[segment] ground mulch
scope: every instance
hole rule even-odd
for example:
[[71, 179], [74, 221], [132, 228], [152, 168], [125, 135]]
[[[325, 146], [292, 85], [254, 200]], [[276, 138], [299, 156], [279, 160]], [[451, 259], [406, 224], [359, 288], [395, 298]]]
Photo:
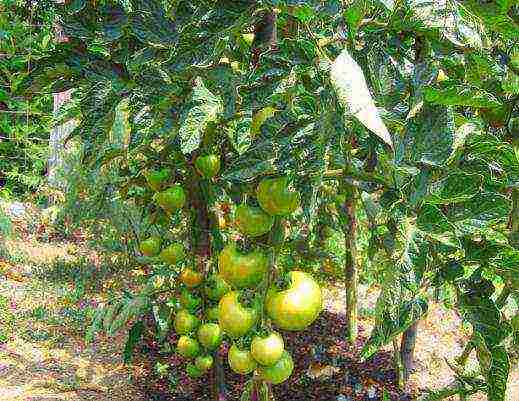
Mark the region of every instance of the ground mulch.
[[[286, 346], [294, 359], [295, 367], [293, 374], [287, 381], [274, 387], [276, 400], [307, 401], [370, 401], [383, 400], [384, 395], [392, 400], [413, 400], [412, 394], [397, 390], [395, 383], [395, 372], [392, 366], [392, 357], [389, 352], [381, 351], [368, 361], [361, 363], [358, 356], [366, 337], [362, 327], [357, 341], [353, 347], [343, 340], [346, 327], [345, 317], [326, 310], [309, 329], [299, 333], [282, 332]], [[168, 357], [161, 357], [157, 343], [149, 339], [142, 350], [147, 355], [150, 368], [148, 375], [142, 376], [139, 386], [149, 399], [158, 401], [211, 400], [210, 376], [199, 379], [190, 379], [184, 372], [185, 360], [175, 355]], [[247, 378], [231, 371], [224, 360], [228, 401], [239, 401]], [[171, 386], [166, 379], [160, 379], [150, 370], [154, 359], [159, 359], [164, 363], [168, 363], [178, 378], [177, 386]], [[175, 337], [171, 336], [170, 343], [175, 344]]]

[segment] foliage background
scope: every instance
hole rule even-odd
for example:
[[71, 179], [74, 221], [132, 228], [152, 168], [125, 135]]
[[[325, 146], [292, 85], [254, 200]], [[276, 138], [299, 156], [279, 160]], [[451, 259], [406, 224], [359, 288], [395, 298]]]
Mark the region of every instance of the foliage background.
[[37, 65], [39, 59], [47, 54], [53, 48], [53, 11], [43, 3], [31, 5], [24, 1], [16, 0], [5, 0], [0, 5], [0, 191], [14, 195], [21, 195], [34, 190], [44, 181], [45, 167], [48, 156], [48, 141], [52, 118], [52, 96], [46, 91], [28, 91], [24, 83]]

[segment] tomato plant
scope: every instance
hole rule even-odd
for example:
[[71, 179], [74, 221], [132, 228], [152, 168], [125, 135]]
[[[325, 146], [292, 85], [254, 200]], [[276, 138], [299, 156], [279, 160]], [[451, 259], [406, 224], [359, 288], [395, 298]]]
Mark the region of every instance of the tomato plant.
[[[381, 291], [375, 310], [375, 326], [360, 355], [365, 360], [386, 344], [393, 344], [398, 375], [410, 373], [417, 322], [427, 313], [430, 290], [451, 291], [458, 311], [473, 328], [472, 346], [480, 356], [479, 376], [475, 379], [461, 370], [457, 393], [464, 397], [475, 391], [486, 391], [491, 400], [503, 400], [510, 366], [507, 348], [512, 331], [511, 318], [500, 312], [504, 301], [516, 295], [519, 163], [513, 125], [517, 118], [516, 57], [513, 42], [518, 30], [510, 15], [518, 10], [509, 2], [481, 5], [477, 2], [440, 2], [433, 8], [426, 2], [294, 2], [290, 1], [170, 2], [133, 0], [98, 3], [84, 0], [57, 6], [59, 20], [70, 39], [41, 60], [41, 81], [50, 73], [55, 86], [75, 89], [76, 115], [81, 121], [72, 136], [80, 139], [82, 160], [90, 169], [112, 169], [123, 200], [142, 210], [144, 223], [135, 249], [136, 261], [150, 268], [145, 285], [132, 299], [116, 302], [99, 312], [94, 327], [108, 326], [110, 332], [152, 314], [162, 342], [172, 330], [170, 322], [156, 311], [164, 309], [178, 321], [177, 351], [187, 359], [186, 372], [194, 377], [222, 370], [222, 360], [204, 331], [217, 326], [231, 345], [227, 360], [234, 371], [254, 375], [243, 398], [256, 399], [266, 383], [277, 384], [289, 379], [295, 365], [289, 352], [260, 353], [265, 337], [280, 345], [272, 330], [302, 331], [315, 322], [322, 307], [322, 292], [316, 280], [300, 266], [284, 266], [280, 254], [309, 256], [325, 242], [329, 227], [342, 233], [346, 252], [343, 269], [346, 292], [347, 341], [354, 343], [357, 332], [357, 284], [365, 264]], [[498, 296], [490, 280], [495, 278], [506, 284]], [[214, 399], [225, 398], [224, 383], [219, 380]], [[149, 236], [161, 236], [159, 257], [156, 242], [147, 243]], [[368, 244], [360, 248], [359, 235], [365, 234]], [[195, 321], [204, 328], [199, 339]]]

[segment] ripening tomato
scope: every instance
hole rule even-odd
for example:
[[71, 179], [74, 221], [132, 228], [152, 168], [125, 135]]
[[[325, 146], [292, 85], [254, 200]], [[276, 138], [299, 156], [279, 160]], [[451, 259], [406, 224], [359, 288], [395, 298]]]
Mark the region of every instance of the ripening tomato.
[[274, 287], [269, 289], [265, 302], [265, 306], [268, 316], [271, 318], [275, 325], [284, 330], [297, 331], [303, 330], [313, 323], [318, 316], [322, 308], [322, 293], [320, 287], [310, 274], [300, 271], [292, 271], [289, 273], [290, 285], [286, 290], [280, 291]]
[[235, 372], [243, 375], [251, 373], [257, 366], [257, 362], [253, 359], [249, 350], [240, 350], [234, 343], [229, 350], [228, 355], [228, 362], [231, 369]]
[[194, 358], [200, 353], [200, 347], [198, 342], [194, 339], [183, 334], [179, 339], [177, 343], [177, 350], [180, 355], [184, 357], [189, 359]]
[[196, 329], [200, 323], [198, 318], [185, 309], [181, 309], [176, 315], [174, 320], [174, 324], [175, 330], [177, 334], [184, 335], [189, 333]]
[[223, 279], [232, 286], [239, 289], [246, 288], [253, 288], [264, 279], [268, 270], [269, 260], [267, 256], [260, 251], [256, 250], [246, 254], [240, 252], [237, 248], [235, 243], [229, 243], [222, 251], [219, 256], [218, 261], [219, 272]]
[[240, 232], [251, 237], [257, 237], [265, 234], [271, 230], [274, 223], [274, 218], [268, 214], [264, 212], [261, 208], [249, 206], [245, 204], [237, 206], [235, 213], [235, 223]]
[[202, 346], [210, 350], [215, 350], [221, 343], [223, 334], [221, 329], [219, 325], [215, 323], [206, 323], [199, 327], [197, 335], [198, 340]]
[[163, 262], [168, 264], [173, 265], [184, 260], [186, 255], [183, 243], [175, 242], [170, 245], [161, 251], [159, 256]]
[[283, 382], [289, 378], [294, 368], [294, 364], [291, 355], [287, 351], [283, 351], [281, 358], [273, 365], [269, 366], [262, 366], [258, 368], [258, 372], [261, 378], [267, 382], [274, 384], [279, 384]]
[[158, 236], [153, 236], [141, 242], [139, 248], [141, 253], [145, 256], [150, 257], [158, 255], [160, 251], [161, 245], [161, 240]]
[[203, 280], [203, 274], [190, 268], [186, 267], [185, 267], [180, 274], [179, 278], [181, 282], [189, 288], [192, 288], [197, 286], [200, 285]]
[[240, 337], [246, 334], [253, 327], [257, 320], [259, 315], [257, 306], [249, 307], [244, 307], [239, 300], [239, 292], [233, 291], [222, 297], [219, 303], [219, 323], [222, 330], [232, 338]]
[[251, 355], [260, 365], [269, 366], [275, 364], [282, 356], [284, 349], [284, 341], [280, 334], [273, 332], [265, 337], [255, 336], [251, 343]]
[[300, 194], [296, 191], [289, 189], [287, 177], [281, 177], [277, 178], [264, 178], [257, 187], [257, 199], [262, 209], [272, 216], [285, 216], [294, 212], [300, 206]]
[[203, 372], [207, 372], [213, 365], [213, 357], [210, 355], [205, 355], [203, 356], [198, 356], [195, 360], [195, 366]]

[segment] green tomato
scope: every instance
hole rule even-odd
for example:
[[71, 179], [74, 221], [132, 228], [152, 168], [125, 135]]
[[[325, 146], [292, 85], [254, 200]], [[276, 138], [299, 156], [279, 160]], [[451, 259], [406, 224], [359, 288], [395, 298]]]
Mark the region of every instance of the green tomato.
[[169, 169], [162, 169], [160, 170], [151, 170], [146, 172], [145, 175], [146, 180], [151, 189], [157, 192], [161, 190], [168, 179], [171, 173]]
[[251, 46], [254, 40], [255, 36], [255, 34], [253, 33], [245, 33], [241, 35], [247, 45], [250, 46]]
[[191, 312], [195, 311], [200, 305], [201, 305], [202, 301], [199, 297], [194, 296], [190, 291], [186, 289], [182, 289], [180, 297], [180, 303], [182, 307]]
[[177, 352], [182, 356], [189, 359], [194, 358], [200, 353], [200, 347], [198, 342], [194, 339], [183, 334], [179, 339], [177, 343]]
[[168, 264], [173, 265], [184, 260], [186, 256], [184, 247], [182, 243], [176, 242], [170, 245], [161, 251], [159, 256], [163, 262]]
[[256, 369], [257, 365], [256, 361], [253, 359], [251, 354], [249, 350], [240, 350], [234, 343], [229, 350], [228, 355], [228, 362], [231, 369], [235, 372], [239, 374], [245, 375], [250, 373]]
[[204, 370], [200, 369], [197, 365], [192, 363], [188, 363], [186, 367], [186, 372], [190, 378], [198, 378], [202, 376], [204, 374]]
[[264, 178], [260, 183], [257, 189], [257, 199], [262, 209], [272, 216], [286, 216], [294, 212], [300, 206], [300, 194], [296, 191], [290, 190], [288, 184], [288, 177], [280, 177], [278, 178]]
[[224, 332], [233, 338], [241, 337], [251, 330], [255, 323], [257, 322], [259, 314], [257, 308], [252, 308], [244, 307], [239, 301], [239, 292], [233, 291], [222, 297], [219, 303], [219, 323]]
[[251, 237], [257, 237], [265, 234], [271, 230], [274, 223], [274, 217], [273, 217], [266, 213], [260, 208], [256, 207], [252, 207], [245, 204], [237, 206], [235, 213], [235, 223], [240, 232]]
[[199, 327], [197, 335], [198, 340], [202, 346], [209, 350], [213, 350], [217, 349], [220, 345], [222, 340], [223, 334], [219, 325], [215, 323], [206, 323]]
[[519, 71], [519, 50], [514, 50], [513, 53], [510, 58], [510, 62], [514, 69], [517, 69], [515, 70]]
[[284, 341], [280, 334], [273, 332], [265, 337], [255, 336], [252, 341], [251, 346], [251, 355], [260, 365], [269, 366], [275, 364], [282, 356], [284, 349]]
[[189, 333], [196, 329], [200, 322], [198, 318], [185, 309], [181, 309], [175, 316], [174, 324], [175, 330], [177, 334], [184, 335]]
[[322, 309], [322, 293], [320, 287], [310, 274], [299, 271], [292, 271], [289, 273], [290, 285], [286, 290], [280, 291], [274, 287], [269, 289], [265, 302], [265, 307], [268, 315], [277, 326], [283, 330], [296, 331], [304, 330], [315, 321]]
[[208, 278], [205, 288], [205, 293], [209, 299], [214, 301], [218, 301], [226, 294], [231, 291], [231, 287], [227, 283], [221, 276], [217, 275], [213, 275]]
[[222, 251], [219, 256], [218, 261], [219, 273], [227, 283], [234, 287], [239, 289], [244, 288], [253, 288], [259, 284], [265, 277], [267, 273], [269, 265], [269, 261], [267, 256], [258, 250], [245, 254], [238, 251], [236, 244], [230, 242]]
[[208, 308], [206, 311], [206, 316], [207, 320], [213, 322], [217, 322], [218, 320], [219, 313], [218, 310], [219, 310], [217, 306], [215, 306]]
[[213, 367], [213, 357], [210, 355], [206, 355], [204, 356], [198, 356], [195, 360], [195, 366], [203, 372], [206, 372]]
[[186, 200], [186, 195], [183, 188], [180, 184], [176, 184], [171, 187], [161, 192], [156, 193], [153, 198], [156, 203], [163, 209], [167, 212], [170, 213], [182, 208], [185, 204]]
[[267, 382], [274, 384], [279, 384], [283, 382], [289, 378], [294, 368], [294, 364], [291, 355], [287, 351], [283, 351], [281, 358], [273, 365], [269, 366], [263, 366], [258, 368], [258, 372], [261, 378]]
[[218, 155], [212, 154], [204, 156], [199, 156], [195, 161], [195, 167], [199, 174], [203, 177], [207, 179], [211, 179], [217, 175], [220, 169], [220, 159]]
[[150, 257], [158, 255], [160, 251], [161, 243], [161, 239], [158, 237], [154, 236], [149, 238], [144, 241], [141, 242], [139, 248], [141, 253], [145, 256]]

